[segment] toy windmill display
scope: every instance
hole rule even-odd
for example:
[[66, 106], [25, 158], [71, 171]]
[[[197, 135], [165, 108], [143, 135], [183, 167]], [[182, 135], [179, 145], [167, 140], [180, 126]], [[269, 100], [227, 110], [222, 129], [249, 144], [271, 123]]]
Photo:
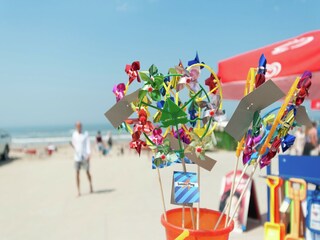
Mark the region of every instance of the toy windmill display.
[[[233, 214], [228, 209], [227, 216], [223, 214], [228, 207], [221, 213], [212, 210], [200, 209], [200, 168], [211, 171], [215, 164], [215, 160], [206, 155], [206, 151], [212, 148], [212, 135], [220, 116], [224, 114], [222, 107], [222, 91], [220, 82], [215, 73], [210, 67], [200, 61], [197, 53], [195, 59], [188, 62], [185, 68], [181, 61], [178, 65], [169, 69], [165, 74], [160, 72], [155, 65], [151, 65], [148, 71], [140, 71], [140, 64], [137, 60], [124, 68], [129, 78], [127, 83], [120, 83], [114, 86], [113, 92], [116, 98], [117, 103], [110, 109], [105, 114], [114, 127], [124, 129], [130, 133], [132, 137], [129, 146], [140, 154], [143, 148], [149, 148], [153, 151], [152, 168], [157, 170], [164, 212], [162, 220], [162, 224], [166, 227], [167, 239], [217, 239], [227, 239], [233, 228]], [[225, 130], [239, 142], [237, 150], [237, 158], [239, 159], [242, 151], [243, 164], [254, 167], [245, 188], [248, 186], [258, 165], [262, 168], [269, 164], [281, 146], [284, 152], [293, 144], [294, 138], [287, 132], [293, 127], [307, 118], [304, 107], [300, 106], [308, 92], [311, 84], [311, 73], [307, 72], [294, 82], [281, 107], [261, 116], [260, 111], [286, 95], [270, 80], [265, 81], [265, 69], [266, 59], [262, 55], [257, 69], [250, 69], [246, 86], [245, 95], [229, 122]], [[173, 164], [181, 164], [183, 171], [175, 171], [173, 175], [171, 203], [183, 207], [167, 211], [165, 204], [160, 172], [160, 168], [171, 166]], [[186, 164], [193, 163], [197, 164], [197, 172], [188, 172]], [[142, 86], [132, 92], [130, 88], [133, 81], [137, 81]], [[237, 187], [232, 187], [231, 196]], [[235, 211], [240, 205], [241, 195]], [[237, 159], [235, 170], [239, 167]], [[197, 203], [197, 209], [193, 208]], [[273, 113], [278, 110], [277, 114]]]

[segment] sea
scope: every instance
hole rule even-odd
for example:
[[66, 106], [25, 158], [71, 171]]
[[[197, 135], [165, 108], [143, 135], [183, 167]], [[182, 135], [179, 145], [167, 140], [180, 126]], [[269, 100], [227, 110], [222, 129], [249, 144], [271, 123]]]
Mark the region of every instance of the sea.
[[[74, 124], [61, 124], [59, 125], [47, 125], [29, 126], [25, 127], [21, 126], [17, 127], [10, 127], [4, 128], [0, 126], [1, 129], [3, 129], [11, 135], [12, 139], [12, 144], [17, 145], [23, 145], [23, 146], [35, 144], [39, 145], [40, 144], [46, 145], [49, 144], [64, 144], [70, 142], [72, 134], [74, 130]], [[97, 133], [97, 131], [101, 131], [102, 136], [105, 138], [107, 133], [112, 132], [113, 140], [118, 141], [127, 141], [131, 139], [129, 133], [114, 128], [110, 123], [106, 122], [107, 123], [88, 124], [84, 123], [83, 130], [88, 132], [92, 141], [94, 140]], [[310, 109], [310, 102], [306, 101], [305, 106], [307, 110], [309, 116], [311, 120], [318, 122], [318, 128], [320, 125], [320, 111], [314, 111]], [[224, 109], [226, 109], [226, 117], [230, 118], [235, 109], [238, 104], [234, 101], [224, 101]], [[279, 102], [273, 104], [263, 111], [268, 112], [269, 110], [279, 106]]]
[[[51, 125], [33, 126], [21, 127], [23, 126], [15, 127], [11, 127], [1, 128], [5, 131], [10, 134], [11, 138], [11, 143], [15, 146], [45, 145], [49, 145], [53, 144], [56, 145], [68, 143], [71, 141], [71, 137], [74, 130], [74, 124], [65, 124], [63, 125]], [[131, 137], [128, 133], [124, 131], [120, 131], [109, 124], [83, 124], [83, 131], [87, 131], [92, 141], [94, 140], [96, 135], [99, 130], [104, 139], [106, 139], [106, 135], [110, 132], [114, 141], [125, 141], [130, 139]]]

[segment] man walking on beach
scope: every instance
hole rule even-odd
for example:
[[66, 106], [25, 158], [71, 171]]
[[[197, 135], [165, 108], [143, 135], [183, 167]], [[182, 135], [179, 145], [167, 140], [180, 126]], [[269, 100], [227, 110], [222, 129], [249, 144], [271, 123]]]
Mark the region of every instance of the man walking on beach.
[[81, 195], [80, 188], [80, 169], [82, 168], [86, 170], [86, 171], [90, 186], [90, 193], [94, 192], [93, 191], [91, 175], [89, 170], [91, 149], [90, 148], [90, 141], [89, 136], [87, 132], [83, 133], [82, 130], [82, 126], [81, 122], [77, 122], [75, 125], [75, 130], [73, 133], [72, 137], [72, 141], [71, 143], [73, 147], [75, 152], [74, 156], [76, 173], [76, 181], [77, 185], [78, 195], [79, 197]]

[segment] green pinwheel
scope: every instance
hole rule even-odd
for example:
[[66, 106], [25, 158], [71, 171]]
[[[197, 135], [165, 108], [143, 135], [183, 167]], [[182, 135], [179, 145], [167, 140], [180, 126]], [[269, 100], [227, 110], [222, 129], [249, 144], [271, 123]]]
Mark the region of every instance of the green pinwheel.
[[144, 87], [140, 90], [139, 95], [139, 99], [142, 100], [144, 96], [149, 95], [153, 101], [160, 101], [161, 99], [161, 94], [160, 90], [163, 86], [164, 82], [164, 77], [162, 74], [158, 73], [158, 69], [155, 65], [151, 65], [148, 72], [139, 71], [141, 72], [139, 72], [140, 76], [140, 77], [145, 83], [144, 82]]
[[212, 139], [210, 135], [205, 137], [201, 138], [196, 134], [192, 132], [190, 132], [191, 139], [193, 139], [193, 141], [189, 144], [185, 150], [186, 152], [191, 151], [195, 152], [196, 156], [202, 160], [205, 160], [205, 152], [213, 147]]
[[260, 111], [255, 111], [254, 113], [252, 125], [252, 134], [255, 138], [256, 137], [260, 134], [260, 129], [262, 120], [260, 115], [259, 112]]
[[170, 145], [170, 141], [167, 139], [165, 139], [162, 145], [155, 145], [149, 146], [151, 149], [156, 150], [155, 158], [154, 160], [154, 164], [158, 167], [165, 162], [174, 162], [177, 158], [177, 156], [175, 152], [171, 149]]

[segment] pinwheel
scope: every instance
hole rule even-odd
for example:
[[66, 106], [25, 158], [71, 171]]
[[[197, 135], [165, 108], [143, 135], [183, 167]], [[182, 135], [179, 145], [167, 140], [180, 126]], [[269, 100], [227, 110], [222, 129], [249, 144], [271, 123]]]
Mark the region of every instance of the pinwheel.
[[163, 144], [163, 141], [164, 139], [162, 135], [162, 131], [161, 128], [156, 128], [153, 130], [153, 134], [150, 138], [154, 144], [159, 145]]
[[192, 138], [192, 142], [190, 143], [186, 149], [186, 151], [191, 151], [195, 152], [196, 156], [202, 160], [205, 160], [205, 151], [212, 149], [213, 145], [211, 136], [206, 136], [203, 138], [201, 138], [196, 134], [192, 132], [190, 132], [191, 138]]
[[131, 64], [132, 65], [127, 64], [125, 68], [125, 71], [129, 77], [129, 84], [131, 84], [136, 78], [138, 82], [140, 82], [140, 78], [138, 72], [139, 69], [140, 71], [140, 62], [138, 61], [136, 61]]
[[125, 94], [126, 87], [124, 83], [120, 83], [120, 84], [114, 86], [113, 88], [113, 92], [116, 96], [116, 100], [117, 102], [123, 98]]
[[[198, 52], [196, 52], [196, 56], [195, 59], [188, 61], [188, 66], [192, 66], [193, 65], [201, 63], [200, 62], [198, 54]], [[204, 66], [200, 66], [201, 70]], [[204, 62], [201, 62], [202, 65], [204, 65]]]
[[225, 114], [225, 112], [221, 110], [219, 110], [219, 102], [218, 100], [217, 104], [212, 102], [199, 101], [198, 103], [197, 101], [197, 105], [204, 110], [203, 115], [203, 116], [202, 120], [205, 125], [211, 118], [215, 118], [216, 116], [220, 116], [224, 114]]
[[139, 132], [134, 132], [132, 135], [132, 140], [129, 145], [131, 146], [129, 147], [135, 149], [138, 153], [140, 156], [141, 152], [141, 148], [146, 146], [146, 143], [140, 139], [141, 133]]
[[182, 128], [177, 131], [174, 131], [173, 134], [176, 139], [180, 139], [183, 143], [188, 144], [192, 143], [191, 142], [191, 136], [188, 134], [187, 134], [185, 129]]
[[158, 73], [158, 69], [155, 65], [151, 65], [148, 72], [141, 72], [139, 73], [142, 80], [145, 82], [143, 87], [139, 94], [139, 98], [140, 100], [145, 96], [148, 94], [151, 98], [152, 100], [156, 101], [160, 101], [162, 96], [161, 92], [160, 91], [164, 86], [165, 82], [164, 81], [165, 77], [161, 74]]
[[173, 163], [172, 161], [168, 161], [157, 158], [154, 156], [152, 156], [152, 169], [155, 169], [167, 167], [171, 166]]
[[252, 125], [252, 134], [255, 138], [256, 137], [259, 135], [261, 126], [261, 122], [262, 120], [258, 111], [257, 110], [254, 114]]
[[264, 83], [266, 79], [265, 80], [266, 67], [267, 61], [264, 55], [265, 54], [262, 54], [259, 60], [259, 64], [257, 73], [255, 77], [255, 87], [257, 88]]
[[243, 152], [243, 163], [244, 165], [247, 164], [250, 159], [253, 152], [254, 140], [252, 136], [251, 137], [251, 132], [248, 132], [245, 145]]
[[154, 157], [153, 163], [157, 166], [160, 166], [161, 164], [169, 166], [178, 158], [175, 152], [171, 149], [169, 140], [167, 139], [165, 140], [164, 140], [162, 145], [152, 146], [151, 145], [151, 149], [157, 149], [157, 151]]
[[278, 129], [278, 134], [280, 138], [285, 137], [288, 133], [294, 122], [295, 113], [294, 115], [294, 113], [295, 109], [291, 109], [291, 110], [287, 112], [284, 119], [282, 124], [281, 125], [279, 131]]
[[214, 74], [210, 74], [210, 77], [205, 80], [205, 85], [209, 87], [211, 95], [212, 94], [216, 94], [218, 89], [217, 83], [213, 75]]
[[312, 73], [309, 71], [305, 71], [302, 76], [298, 84], [299, 92], [298, 92], [295, 104], [298, 106], [302, 104], [305, 98], [305, 97], [309, 95], [309, 88], [311, 87], [311, 83]]
[[199, 90], [198, 78], [200, 73], [200, 69], [194, 68], [190, 70], [192, 71], [191, 72], [184, 70], [185, 71], [184, 74], [179, 80], [177, 84], [177, 91], [180, 91], [186, 86], [192, 90], [194, 92], [198, 92]]
[[281, 143], [281, 139], [277, 136], [274, 140], [270, 148], [270, 149], [266, 150], [269, 152], [263, 156], [262, 157], [260, 160], [260, 168], [262, 168], [270, 164], [272, 158], [276, 155], [279, 150]]
[[137, 109], [138, 117], [139, 118], [134, 119], [130, 119], [126, 120], [126, 123], [130, 124], [134, 124], [134, 132], [139, 132], [148, 133], [152, 132], [153, 128], [154, 128], [152, 122], [147, 120], [149, 114], [145, 108], [140, 108], [142, 109]]
[[195, 107], [195, 104], [191, 104], [188, 110], [189, 117], [190, 121], [190, 123], [192, 126], [193, 128], [196, 124], [196, 121], [193, 120], [197, 119], [198, 115], [197, 117], [197, 112], [198, 112]]
[[282, 139], [281, 146], [283, 152], [284, 152], [290, 148], [294, 143], [296, 137], [292, 135], [288, 134]]
[[[171, 81], [169, 76], [168, 76], [164, 78], [164, 83], [167, 87]], [[162, 96], [165, 96], [166, 95], [166, 91], [165, 87], [161, 87], [163, 88], [160, 88], [160, 92]], [[174, 88], [172, 87], [174, 86], [170, 85], [170, 89]]]

